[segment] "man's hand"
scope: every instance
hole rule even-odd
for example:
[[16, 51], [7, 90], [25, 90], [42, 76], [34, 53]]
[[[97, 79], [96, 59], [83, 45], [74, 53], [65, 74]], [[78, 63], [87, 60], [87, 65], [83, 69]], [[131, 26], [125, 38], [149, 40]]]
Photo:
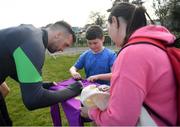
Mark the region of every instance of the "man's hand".
[[2, 93], [3, 97], [6, 97], [10, 91], [10, 89], [6, 83], [4, 81], [0, 86], [0, 92]]
[[53, 82], [53, 84], [54, 86], [59, 85], [55, 82]]
[[81, 92], [83, 88], [83, 85], [81, 81], [77, 81], [73, 83], [68, 86], [67, 88], [75, 92], [75, 94], [76, 92], [78, 96]]

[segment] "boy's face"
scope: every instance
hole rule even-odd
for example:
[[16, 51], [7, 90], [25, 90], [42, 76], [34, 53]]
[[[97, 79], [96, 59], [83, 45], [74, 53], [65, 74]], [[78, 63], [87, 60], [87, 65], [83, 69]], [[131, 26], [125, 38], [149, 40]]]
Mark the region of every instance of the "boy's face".
[[88, 40], [87, 39], [87, 43], [90, 49], [96, 53], [102, 50], [103, 46], [104, 38], [101, 39], [97, 38], [98, 39]]

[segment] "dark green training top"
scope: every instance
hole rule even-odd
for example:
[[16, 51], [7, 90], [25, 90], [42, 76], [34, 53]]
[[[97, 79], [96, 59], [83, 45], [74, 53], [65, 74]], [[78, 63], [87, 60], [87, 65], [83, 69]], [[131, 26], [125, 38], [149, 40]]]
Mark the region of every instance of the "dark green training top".
[[30, 110], [43, 107], [49, 106], [72, 97], [80, 93], [81, 89], [81, 85], [76, 85], [72, 84], [66, 89], [59, 91], [53, 91], [46, 89], [53, 84], [51, 84], [42, 82], [41, 72], [44, 62], [45, 56], [45, 52], [48, 42], [48, 36], [47, 31], [42, 29], [36, 28], [31, 25], [22, 25], [1, 30], [0, 33], [0, 84], [5, 81], [6, 77], [9, 76], [21, 84], [20, 85], [23, 101], [26, 107]]

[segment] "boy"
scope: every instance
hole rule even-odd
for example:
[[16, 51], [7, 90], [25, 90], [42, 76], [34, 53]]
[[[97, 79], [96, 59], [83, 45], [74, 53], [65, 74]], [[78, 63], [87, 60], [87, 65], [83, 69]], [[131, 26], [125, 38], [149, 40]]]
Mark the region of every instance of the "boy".
[[116, 53], [113, 51], [103, 46], [104, 38], [103, 31], [99, 26], [95, 25], [93, 25], [87, 29], [86, 35], [87, 43], [90, 49], [81, 54], [79, 58], [74, 65], [70, 68], [70, 72], [74, 79], [81, 79], [81, 75], [77, 71], [83, 68], [84, 68], [86, 76], [87, 79], [91, 81], [95, 81], [100, 84], [108, 84], [109, 86], [109, 82], [111, 75], [111, 68], [116, 58]]

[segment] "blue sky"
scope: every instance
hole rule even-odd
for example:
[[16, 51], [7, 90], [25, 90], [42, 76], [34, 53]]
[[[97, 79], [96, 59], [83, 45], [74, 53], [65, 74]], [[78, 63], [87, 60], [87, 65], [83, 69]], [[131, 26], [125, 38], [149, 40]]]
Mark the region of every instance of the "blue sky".
[[[0, 0], [0, 23], [0, 29], [12, 26], [15, 26], [23, 23], [28, 24], [32, 24], [38, 27], [61, 20], [64, 20], [68, 22], [73, 26], [77, 26], [81, 27], [88, 23], [89, 19], [90, 12], [93, 11], [97, 11], [102, 13], [103, 14], [107, 15], [109, 14], [105, 11], [112, 6], [112, 0]], [[147, 2], [144, 4], [150, 14], [153, 15], [153, 11], [151, 6], [151, 0], [143, 0]]]

